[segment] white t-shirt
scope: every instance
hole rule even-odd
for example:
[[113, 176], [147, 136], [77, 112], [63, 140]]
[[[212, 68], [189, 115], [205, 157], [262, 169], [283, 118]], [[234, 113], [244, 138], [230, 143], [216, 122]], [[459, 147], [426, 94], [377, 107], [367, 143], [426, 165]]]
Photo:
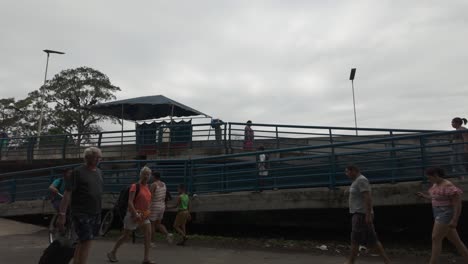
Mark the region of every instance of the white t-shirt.
[[371, 193], [371, 187], [368, 180], [365, 176], [361, 175], [359, 175], [353, 182], [350, 187], [349, 194], [349, 212], [352, 214], [357, 213], [361, 213], [365, 214], [366, 213], [366, 209], [363, 195], [361, 194], [364, 192], [369, 192], [369, 196]]
[[266, 154], [260, 154], [259, 157], [258, 170], [259, 168], [259, 175], [266, 176], [268, 175], [268, 171], [266, 167]]

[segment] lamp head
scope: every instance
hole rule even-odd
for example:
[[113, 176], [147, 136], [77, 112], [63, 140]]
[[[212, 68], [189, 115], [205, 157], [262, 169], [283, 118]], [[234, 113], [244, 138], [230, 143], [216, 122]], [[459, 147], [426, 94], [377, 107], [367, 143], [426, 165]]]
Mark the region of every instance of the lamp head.
[[66, 54], [63, 52], [57, 51], [45, 49], [46, 50], [42, 50], [46, 53], [49, 54], [53, 53], [51, 54]]
[[353, 68], [351, 69], [350, 78], [348, 79], [353, 80], [354, 80], [355, 75], [356, 71], [356, 68]]

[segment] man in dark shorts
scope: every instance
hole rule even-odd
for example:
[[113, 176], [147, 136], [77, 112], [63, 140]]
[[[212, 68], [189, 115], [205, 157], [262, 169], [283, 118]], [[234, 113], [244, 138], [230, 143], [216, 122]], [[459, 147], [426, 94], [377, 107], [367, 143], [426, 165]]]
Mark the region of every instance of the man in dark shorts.
[[63, 229], [66, 220], [65, 213], [71, 201], [71, 214], [74, 227], [78, 238], [78, 242], [74, 256], [73, 264], [86, 264], [92, 242], [98, 234], [99, 230], [101, 209], [101, 198], [103, 190], [103, 183], [101, 171], [96, 167], [102, 157], [100, 149], [91, 146], [84, 151], [84, 158], [85, 164], [74, 169], [70, 178], [65, 181], [65, 192], [60, 207], [58, 223], [59, 227]]
[[379, 241], [376, 234], [373, 223], [374, 212], [373, 211], [372, 202], [371, 187], [367, 178], [362, 175], [359, 168], [353, 165], [346, 166], [345, 174], [353, 181], [350, 187], [349, 194], [349, 210], [352, 217], [351, 248], [351, 254], [346, 264], [354, 264], [358, 254], [360, 245], [366, 246], [375, 249], [382, 257], [386, 264], [391, 263], [382, 245]]

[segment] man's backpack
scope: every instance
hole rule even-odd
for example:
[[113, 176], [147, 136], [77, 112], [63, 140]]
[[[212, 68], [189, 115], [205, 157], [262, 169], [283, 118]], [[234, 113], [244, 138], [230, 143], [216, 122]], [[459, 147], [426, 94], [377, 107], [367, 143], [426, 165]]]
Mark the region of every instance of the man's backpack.
[[[127, 186], [121, 190], [117, 201], [117, 209], [122, 219], [124, 217], [128, 209], [128, 202], [130, 190], [131, 186]], [[138, 183], [136, 183], [136, 187], [135, 198], [138, 196], [140, 189], [140, 184]]]
[[74, 256], [75, 248], [75, 243], [68, 239], [60, 238], [62, 239], [57, 239], [52, 242], [44, 251], [39, 261], [39, 264], [68, 264]]

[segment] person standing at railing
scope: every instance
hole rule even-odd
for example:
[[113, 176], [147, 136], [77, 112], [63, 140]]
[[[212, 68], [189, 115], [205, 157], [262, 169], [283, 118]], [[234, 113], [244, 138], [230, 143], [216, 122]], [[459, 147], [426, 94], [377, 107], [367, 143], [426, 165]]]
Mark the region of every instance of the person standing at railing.
[[211, 127], [214, 128], [215, 132], [215, 138], [217, 143], [220, 144], [222, 140], [222, 131], [221, 127], [224, 123], [221, 119], [215, 118], [216, 119], [212, 119], [211, 123]]
[[468, 152], [468, 133], [467, 129], [462, 125], [467, 124], [467, 119], [458, 117], [453, 118], [451, 124], [453, 128], [458, 131], [466, 131], [466, 133], [462, 132], [454, 134], [452, 140], [452, 145], [453, 155], [451, 156], [452, 170], [453, 173], [461, 173], [460, 178], [463, 179], [466, 173], [466, 156]]
[[374, 214], [372, 202], [371, 186], [367, 178], [361, 174], [360, 169], [354, 165], [350, 165], [345, 168], [345, 173], [352, 181], [349, 191], [349, 211], [352, 216], [351, 248], [351, 254], [346, 264], [354, 264], [358, 255], [360, 245], [370, 247], [376, 250], [383, 259], [386, 264], [391, 263], [382, 245], [378, 239], [375, 230], [373, 222], [374, 218]]
[[97, 166], [102, 157], [101, 149], [94, 147], [89, 147], [84, 152], [84, 160], [85, 164], [74, 169], [70, 179], [65, 181], [65, 189], [64, 196], [60, 205], [58, 224], [59, 228], [63, 231], [66, 218], [66, 213], [69, 205], [71, 202], [71, 216], [78, 239], [78, 243], [74, 255], [73, 264], [86, 264], [87, 262], [92, 242], [95, 239], [99, 232], [101, 218], [103, 185], [102, 172]]
[[254, 132], [252, 128], [251, 129], [252, 124], [252, 120], [248, 120], [244, 129], [244, 138], [243, 149], [246, 150], [252, 150], [253, 148], [254, 136]]
[[446, 238], [455, 246], [464, 259], [464, 263], [468, 263], [468, 250], [460, 238], [456, 228], [461, 214], [462, 204], [461, 196], [463, 192], [451, 182], [445, 179], [445, 171], [440, 168], [430, 168], [426, 170], [427, 179], [434, 185], [429, 189], [428, 194], [420, 192], [416, 194], [419, 196], [426, 199], [431, 200], [434, 219], [434, 224], [432, 234], [432, 254], [430, 264], [436, 264], [441, 253], [442, 249], [442, 241]]

